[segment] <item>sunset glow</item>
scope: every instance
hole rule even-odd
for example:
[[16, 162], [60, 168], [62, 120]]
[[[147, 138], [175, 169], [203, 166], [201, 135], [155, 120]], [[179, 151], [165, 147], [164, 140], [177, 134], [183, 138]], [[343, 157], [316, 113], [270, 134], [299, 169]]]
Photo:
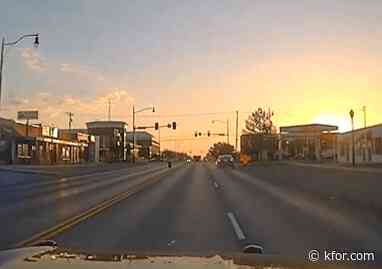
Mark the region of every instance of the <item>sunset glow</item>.
[[[368, 124], [378, 123], [378, 117], [382, 112], [380, 104], [382, 97], [381, 70], [379, 66], [382, 61], [381, 46], [381, 32], [370, 30], [371, 21], [365, 20], [352, 24], [352, 16], [356, 16], [359, 8], [355, 3], [343, 5], [330, 2], [332, 13], [348, 13], [344, 18], [332, 18], [329, 27], [325, 18], [326, 5], [286, 4], [255, 6], [249, 2], [243, 1], [242, 5], [232, 6], [227, 1], [219, 12], [215, 12], [213, 6], [208, 6], [200, 13], [195, 5], [157, 4], [157, 8], [163, 11], [153, 14], [144, 12], [138, 18], [135, 11], [145, 10], [143, 4], [128, 8], [116, 7], [111, 10], [112, 16], [103, 15], [103, 2], [85, 4], [77, 10], [70, 13], [72, 23], [61, 24], [60, 10], [65, 10], [59, 5], [44, 13], [57, 14], [51, 18], [37, 14], [29, 17], [25, 25], [15, 26], [8, 34], [7, 20], [2, 15], [1, 32], [13, 38], [15, 32], [22, 32], [38, 28], [44, 41], [38, 50], [23, 45], [7, 52], [6, 75], [1, 112], [3, 116], [14, 118], [18, 109], [39, 109], [42, 123], [65, 127], [67, 123], [65, 111], [72, 111], [75, 115], [73, 125], [78, 128], [83, 127], [86, 121], [107, 118], [107, 100], [112, 99], [112, 119], [124, 120], [131, 124], [131, 111], [133, 102], [136, 106], [156, 105], [157, 113], [150, 115], [142, 115], [136, 119], [142, 124], [151, 124], [156, 120], [166, 121], [176, 118], [181, 126], [176, 134], [164, 132], [163, 136], [192, 137], [194, 130], [204, 131], [218, 127], [210, 125], [211, 119], [231, 120], [231, 133], [234, 133], [234, 111], [239, 108], [240, 118], [239, 130], [244, 129], [244, 122], [249, 113], [258, 107], [271, 107], [275, 112], [275, 122], [277, 126], [317, 122], [338, 125], [341, 132], [350, 129], [348, 113], [351, 108], [356, 110], [355, 127], [363, 127], [363, 114], [360, 108], [366, 104]], [[205, 151], [206, 146], [222, 138], [217, 137], [206, 141], [185, 141], [181, 143], [184, 150]], [[57, 31], [50, 31], [59, 24], [74, 42], [67, 44]], [[377, 1], [362, 9], [371, 18], [380, 7]], [[178, 115], [219, 112], [213, 117], [182, 117]], [[82, 33], [93, 26], [95, 30], [85, 37]], [[177, 14], [170, 22], [166, 14]], [[141, 25], [137, 27], [118, 27], [122, 25]], [[175, 143], [167, 143], [165, 147], [173, 148]], [[29, 8], [23, 7], [20, 12], [27, 12]], [[175, 115], [163, 119], [160, 115]], [[129, 10], [127, 15], [120, 10]], [[230, 20], [233, 16], [241, 20]], [[92, 12], [86, 12], [91, 5]]]

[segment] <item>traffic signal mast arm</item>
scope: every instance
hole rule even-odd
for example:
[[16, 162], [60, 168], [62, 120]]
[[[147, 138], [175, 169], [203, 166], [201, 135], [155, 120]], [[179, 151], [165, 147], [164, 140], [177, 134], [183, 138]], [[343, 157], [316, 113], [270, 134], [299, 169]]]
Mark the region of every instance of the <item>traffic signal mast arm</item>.
[[207, 133], [203, 133], [195, 131], [194, 135], [195, 137], [202, 136], [227, 136], [227, 134], [223, 133], [212, 133], [208, 131]]
[[140, 130], [149, 129], [153, 129], [158, 130], [160, 128], [171, 128], [175, 130], [176, 128], [176, 122], [169, 123], [165, 125], [158, 125], [160, 124], [156, 122], [154, 126], [138, 126], [134, 128]]

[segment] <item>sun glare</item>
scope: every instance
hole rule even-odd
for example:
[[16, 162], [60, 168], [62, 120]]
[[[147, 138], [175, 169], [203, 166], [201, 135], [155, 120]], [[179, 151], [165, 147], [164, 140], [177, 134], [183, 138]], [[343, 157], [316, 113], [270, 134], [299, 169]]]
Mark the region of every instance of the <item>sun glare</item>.
[[351, 125], [350, 118], [347, 118], [341, 115], [341, 116], [334, 114], [321, 114], [319, 115], [313, 119], [313, 122], [316, 123], [329, 124], [338, 126], [340, 132], [343, 132], [348, 131], [351, 129]]

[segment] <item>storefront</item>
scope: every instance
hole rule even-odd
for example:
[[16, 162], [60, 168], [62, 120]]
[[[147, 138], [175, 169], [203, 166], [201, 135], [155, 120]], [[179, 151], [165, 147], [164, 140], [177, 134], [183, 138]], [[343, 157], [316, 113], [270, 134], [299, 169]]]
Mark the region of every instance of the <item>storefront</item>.
[[10, 143], [14, 143], [15, 150], [13, 159], [11, 162], [14, 164], [75, 164], [87, 161], [88, 157], [88, 144], [84, 143], [68, 141], [46, 137], [17, 137]]
[[356, 129], [356, 130], [343, 133], [338, 136], [338, 144], [337, 153], [339, 162], [348, 163], [352, 163], [353, 136], [354, 138], [354, 155], [356, 163], [382, 163], [382, 124], [377, 124], [379, 125], [370, 126], [366, 128]]
[[296, 159], [316, 160], [329, 159], [336, 160], [336, 146], [337, 132], [338, 128], [337, 126], [322, 124], [307, 124], [305, 125], [285, 126], [280, 128], [280, 139], [279, 146], [281, 158]]
[[81, 140], [77, 139], [60, 139], [58, 133], [58, 129], [53, 127], [37, 125], [27, 126], [12, 120], [0, 119], [0, 163], [13, 164], [75, 164], [83, 162], [90, 161], [91, 152], [89, 150], [94, 142], [87, 134], [85, 140], [83, 136]]

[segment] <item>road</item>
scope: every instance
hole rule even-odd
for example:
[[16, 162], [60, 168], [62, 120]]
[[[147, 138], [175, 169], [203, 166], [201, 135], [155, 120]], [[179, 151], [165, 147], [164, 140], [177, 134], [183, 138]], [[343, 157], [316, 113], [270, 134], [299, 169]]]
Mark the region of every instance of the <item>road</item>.
[[97, 214], [82, 221], [50, 237], [62, 246], [90, 251], [113, 252], [127, 251], [142, 252], [150, 251], [159, 252], [212, 253], [238, 252], [248, 243], [260, 244], [268, 254], [306, 258], [309, 250], [363, 251], [375, 253], [377, 262], [382, 253], [382, 200], [379, 193], [381, 188], [380, 174], [351, 172], [280, 164], [269, 164], [233, 169], [218, 169], [213, 164], [196, 163], [189, 166], [180, 163], [178, 167], [168, 169], [162, 164], [152, 164], [85, 175], [70, 177], [62, 179], [45, 176], [33, 180], [29, 174], [28, 181], [15, 177], [15, 182], [1, 183], [1, 203], [0, 216], [3, 220], [0, 225], [3, 232], [1, 240], [2, 247], [7, 247], [90, 207], [141, 182], [156, 179], [154, 183]]
[[111, 165], [99, 167], [88, 167], [78, 168], [74, 171], [70, 171], [67, 167], [59, 168], [52, 174], [51, 168], [36, 171], [32, 168], [29, 172], [16, 172], [4, 170], [0, 171], [0, 217], [1, 221], [0, 226], [2, 232], [0, 243], [0, 249], [12, 247], [18, 242], [33, 235], [85, 210], [91, 206], [107, 199], [119, 192], [145, 180], [148, 176], [156, 173], [166, 168], [164, 164], [152, 163], [129, 168], [125, 165]]

